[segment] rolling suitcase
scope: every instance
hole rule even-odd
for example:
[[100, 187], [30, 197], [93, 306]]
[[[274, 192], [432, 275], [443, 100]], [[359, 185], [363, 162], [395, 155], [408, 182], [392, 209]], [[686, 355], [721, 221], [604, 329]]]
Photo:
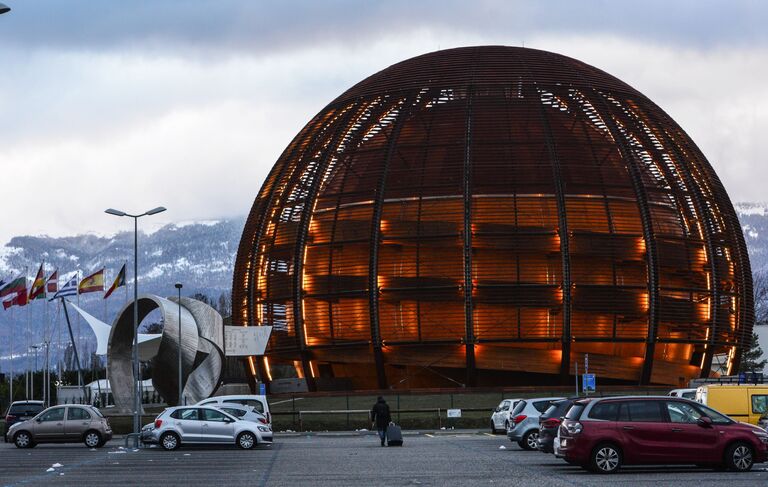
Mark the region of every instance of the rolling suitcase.
[[387, 445], [390, 446], [402, 446], [403, 444], [402, 432], [400, 427], [392, 422], [388, 426], [386, 431]]

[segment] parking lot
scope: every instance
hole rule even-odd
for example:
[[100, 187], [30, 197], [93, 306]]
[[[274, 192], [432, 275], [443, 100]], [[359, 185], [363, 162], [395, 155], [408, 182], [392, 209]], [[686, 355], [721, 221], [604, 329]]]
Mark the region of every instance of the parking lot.
[[20, 450], [9, 444], [0, 443], [0, 477], [3, 485], [122, 485], [218, 485], [222, 482], [260, 486], [333, 485], [512, 485], [568, 486], [615, 485], [689, 485], [704, 486], [765, 485], [768, 481], [768, 464], [756, 465], [752, 472], [740, 474], [685, 467], [626, 467], [615, 475], [603, 476], [589, 473], [544, 453], [522, 451], [501, 435], [494, 436], [481, 432], [437, 432], [433, 433], [406, 433], [403, 448], [380, 448], [376, 436], [351, 434], [279, 435], [273, 447], [261, 447], [248, 451], [231, 448], [183, 448], [170, 453], [156, 448], [134, 450], [121, 448], [122, 442], [115, 439], [101, 449], [90, 450], [81, 445], [40, 445], [30, 450]]

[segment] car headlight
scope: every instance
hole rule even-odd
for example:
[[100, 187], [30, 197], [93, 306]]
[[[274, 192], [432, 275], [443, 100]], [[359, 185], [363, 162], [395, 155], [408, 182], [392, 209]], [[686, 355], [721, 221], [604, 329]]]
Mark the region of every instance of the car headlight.
[[271, 432], [271, 428], [270, 428], [267, 426], [265, 426], [259, 425], [258, 428], [259, 431], [264, 432]]
[[753, 429], [752, 432], [754, 434], [764, 443], [768, 443], [768, 432], [761, 431], [759, 430]]

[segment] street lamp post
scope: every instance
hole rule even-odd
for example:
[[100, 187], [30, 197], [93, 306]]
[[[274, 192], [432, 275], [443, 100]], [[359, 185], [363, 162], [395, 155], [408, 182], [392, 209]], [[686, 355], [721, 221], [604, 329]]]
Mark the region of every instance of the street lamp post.
[[119, 217], [127, 216], [134, 219], [134, 304], [133, 302], [134, 328], [133, 359], [134, 383], [134, 413], [133, 430], [134, 434], [138, 435], [140, 431], [140, 417], [141, 405], [140, 384], [141, 380], [139, 372], [138, 335], [138, 294], [137, 290], [138, 262], [138, 253], [137, 249], [138, 243], [138, 217], [153, 215], [167, 210], [163, 207], [158, 207], [137, 215], [133, 215], [122, 211], [110, 208], [104, 212]]
[[178, 291], [178, 332], [179, 330], [178, 342], [178, 406], [183, 405], [182, 401], [183, 397], [182, 376], [182, 338], [181, 295], [182, 283], [176, 283], [175, 287]]

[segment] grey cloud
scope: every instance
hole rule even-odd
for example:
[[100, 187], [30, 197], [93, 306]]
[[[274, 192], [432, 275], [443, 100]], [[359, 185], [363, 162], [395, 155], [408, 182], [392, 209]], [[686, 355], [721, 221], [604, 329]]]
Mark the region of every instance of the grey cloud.
[[510, 44], [517, 44], [534, 35], [556, 34], [587, 35], [606, 34], [657, 43], [668, 43], [699, 48], [734, 44], [741, 45], [768, 44], [768, 33], [762, 22], [768, 12], [768, 3], [757, 1], [686, 0], [673, 2], [666, 0], [631, 1], [587, 0], [518, 1], [488, 0], [465, 1], [449, 0], [364, 2], [349, 0], [300, 1], [195, 0], [137, 0], [133, 1], [51, 0], [31, 1], [8, 0], [14, 11], [0, 18], [0, 43], [6, 46], [16, 44], [34, 48], [94, 50], [137, 48], [207, 53], [213, 51], [270, 51], [322, 43], [366, 44], [382, 37], [421, 28], [444, 29], [482, 34], [493, 32], [507, 34]]

